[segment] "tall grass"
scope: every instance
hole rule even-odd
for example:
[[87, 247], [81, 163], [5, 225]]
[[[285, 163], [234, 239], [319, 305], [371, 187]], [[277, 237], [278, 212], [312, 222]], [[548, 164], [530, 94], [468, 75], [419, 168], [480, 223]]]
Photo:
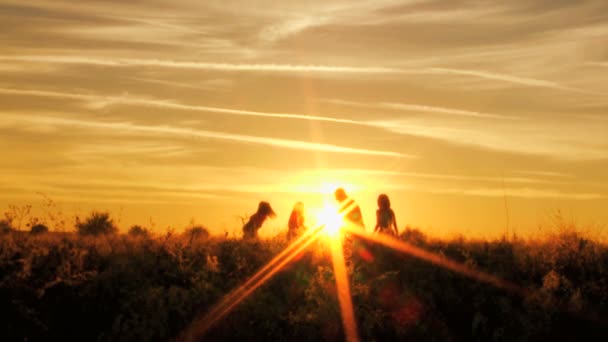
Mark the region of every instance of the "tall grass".
[[[251, 242], [171, 233], [155, 236], [148, 234], [84, 236], [68, 233], [27, 234], [23, 231], [0, 234], [0, 337], [4, 340], [169, 340], [175, 338], [197, 317], [207, 311], [229, 291], [241, 284], [288, 244], [280, 238]], [[578, 339], [584, 337], [606, 341], [608, 310], [608, 246], [586, 237], [574, 229], [559, 229], [541, 239], [499, 239], [495, 240], [433, 239], [414, 229], [403, 229], [400, 238], [425, 249], [491, 273], [526, 288], [527, 296], [510, 294], [408, 256], [374, 245], [368, 245], [373, 259], [349, 270], [355, 311], [360, 335], [363, 340], [524, 341]], [[329, 251], [321, 240], [247, 299], [209, 333], [207, 340], [341, 340], [343, 335]]]

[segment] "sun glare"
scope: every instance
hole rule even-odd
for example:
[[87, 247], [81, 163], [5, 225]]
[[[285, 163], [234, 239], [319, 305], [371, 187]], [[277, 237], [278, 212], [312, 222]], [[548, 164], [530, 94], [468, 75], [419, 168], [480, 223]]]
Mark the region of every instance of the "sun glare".
[[324, 231], [327, 236], [332, 239], [338, 239], [340, 236], [340, 231], [343, 224], [343, 220], [341, 216], [338, 212], [338, 208], [336, 206], [329, 204], [325, 204], [322, 209], [318, 212], [317, 216], [317, 220], [319, 224], [324, 226]]

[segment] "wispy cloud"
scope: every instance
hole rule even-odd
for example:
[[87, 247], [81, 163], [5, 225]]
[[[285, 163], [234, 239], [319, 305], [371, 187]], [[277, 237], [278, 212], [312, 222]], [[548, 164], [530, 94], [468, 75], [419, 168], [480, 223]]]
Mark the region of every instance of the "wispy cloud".
[[[375, 169], [313, 169], [311, 170], [302, 170], [303, 176], [300, 178], [305, 178], [311, 175], [331, 175], [340, 178], [357, 176], [358, 177], [368, 177], [372, 176], [379, 177], [398, 177], [424, 179], [453, 182], [454, 181], [461, 181], [464, 183], [470, 183], [475, 182], [507, 184], [511, 183], [516, 184], [541, 184], [545, 185], [549, 184], [554, 185], [575, 184], [587, 184], [574, 179], [572, 181], [549, 179], [534, 177], [519, 177], [507, 176], [485, 175], [447, 174], [427, 172], [410, 172]], [[523, 174], [529, 174], [535, 176], [568, 177], [570, 176], [559, 173], [543, 172], [531, 172], [520, 172]]]
[[109, 58], [78, 56], [0, 56], [0, 60], [42, 63], [75, 64], [81, 64], [114, 67], [131, 67], [136, 66], [173, 68], [180, 69], [190, 69], [232, 71], [269, 72], [310, 72], [333, 73], [347, 73], [366, 74], [389, 73], [399, 72], [399, 69], [372, 66], [370, 67], [322, 65], [267, 64], [253, 64], [237, 63], [239, 64], [206, 62], [184, 61], [153, 59]]
[[118, 149], [113, 145], [89, 144], [78, 144], [70, 153], [65, 153], [71, 157], [76, 157], [81, 160], [98, 158], [101, 156], [114, 156], [118, 155], [139, 156], [151, 156], [164, 158], [181, 157], [186, 155], [190, 152], [182, 146], [178, 146], [154, 143], [140, 143], [136, 144], [122, 143]]
[[390, 120], [376, 120], [372, 123], [395, 133], [431, 138], [455, 144], [474, 146], [489, 150], [529, 155], [539, 155], [564, 160], [605, 160], [608, 156], [608, 139], [605, 134], [599, 133], [606, 129], [600, 125], [595, 125], [579, 121], [559, 122], [542, 122], [542, 131], [536, 126], [541, 124], [537, 121], [508, 121], [502, 121], [500, 126], [496, 121], [491, 125], [481, 122], [470, 121], [466, 122], [447, 121], [430, 117], [420, 118], [414, 117]]
[[153, 67], [179, 69], [206, 70], [212, 70], [228, 72], [268, 72], [291, 73], [316, 73], [339, 74], [386, 74], [390, 75], [399, 74], [422, 75], [445, 75], [471, 77], [531, 87], [543, 88], [581, 93], [601, 95], [597, 93], [563, 85], [557, 82], [534, 78], [524, 77], [487, 71], [451, 68], [433, 67], [403, 68], [380, 66], [315, 65], [305, 64], [285, 64], [263, 63], [256, 64], [240, 63], [226, 63], [191, 61], [184, 61], [161, 59], [124, 58], [115, 58], [66, 55], [32, 55], [10, 56], [0, 56], [0, 61], [58, 64], [74, 64], [110, 67]]
[[[608, 198], [608, 194], [601, 192], [580, 192], [564, 191], [558, 187], [565, 184], [592, 184], [578, 182], [574, 179], [572, 182], [523, 177], [505, 177], [482, 175], [447, 174], [419, 172], [409, 172], [373, 169], [312, 169], [308, 170], [300, 170], [294, 178], [299, 179], [332, 178], [349, 180], [359, 184], [375, 187], [383, 187], [388, 176], [391, 189], [438, 194], [448, 194], [468, 196], [495, 197], [507, 196], [520, 198], [537, 199], [592, 200]], [[419, 182], [415, 180], [399, 181], [399, 177], [434, 180], [431, 182]], [[380, 178], [383, 180], [378, 183], [369, 182], [369, 178], [374, 179]], [[480, 183], [488, 184], [479, 186]]]
[[452, 115], [472, 117], [482, 118], [505, 119], [510, 119], [514, 120], [520, 118], [506, 116], [498, 114], [494, 114], [481, 112], [450, 108], [416, 104], [411, 104], [390, 102], [370, 103], [357, 102], [353, 101], [348, 101], [337, 99], [327, 99], [321, 101], [333, 104], [351, 106], [355, 107], [374, 108], [396, 110], [412, 112], [418, 112]]
[[[38, 90], [31, 90], [0, 88], [0, 94], [4, 94], [69, 99], [84, 101], [87, 107], [97, 109], [115, 105], [127, 105], [160, 108], [174, 110], [202, 112], [230, 115], [327, 122], [370, 127], [396, 133], [440, 139], [452, 143], [477, 146], [493, 150], [529, 154], [537, 154], [566, 159], [603, 159], [608, 156], [602, 147], [608, 143], [606, 139], [597, 137], [594, 132], [602, 128], [598, 126], [588, 127], [583, 121], [570, 124], [559, 123], [545, 124], [542, 134], [529, 134], [535, 124], [526, 120], [508, 120], [492, 121], [499, 124], [490, 124], [483, 121], [455, 122], [446, 120], [436, 116], [415, 117], [395, 119], [382, 119], [363, 121], [334, 117], [284, 113], [271, 113], [255, 111], [183, 104], [170, 100], [163, 100], [135, 97], [130, 95], [116, 96], [106, 96]], [[331, 103], [399, 110], [435, 113], [450, 115], [502, 119], [500, 115], [449, 108], [395, 103], [387, 103], [371, 104], [339, 100], [327, 100]], [[587, 134], [583, 134], [579, 129], [587, 127]], [[37, 124], [38, 130], [44, 131], [45, 127]]]
[[130, 77], [126, 79], [128, 79], [140, 82], [163, 85], [169, 87], [173, 87], [189, 89], [200, 90], [222, 90], [232, 86], [234, 82], [228, 79], [211, 79], [203, 81], [199, 83], [189, 83], [158, 79], [135, 77]]
[[321, 25], [327, 23], [329, 19], [320, 15], [313, 16], [303, 16], [290, 19], [264, 28], [259, 35], [260, 39], [266, 42], [274, 42], [285, 38], [309, 28]]
[[261, 136], [254, 136], [237, 134], [215, 131], [210, 131], [179, 127], [167, 126], [158, 126], [138, 125], [130, 123], [105, 122], [63, 118], [59, 117], [37, 116], [26, 116], [22, 115], [12, 117], [12, 120], [40, 124], [42, 123], [53, 126], [76, 126], [85, 128], [106, 130], [115, 132], [163, 135], [171, 135], [181, 137], [196, 137], [245, 143], [250, 143], [282, 148], [312, 151], [322, 152], [369, 155], [397, 157], [413, 157], [397, 152], [350, 147], [328, 144], [295, 140], [283, 139]]
[[606, 198], [606, 196], [598, 193], [576, 193], [562, 192], [554, 190], [548, 190], [529, 188], [509, 188], [505, 189], [495, 188], [434, 188], [414, 187], [413, 189], [426, 192], [445, 194], [453, 194], [470, 196], [493, 197], [501, 197], [505, 196], [532, 199], [546, 198], [574, 200], [593, 200]]
[[517, 171], [513, 171], [516, 172], [514, 173], [531, 175], [548, 177], [567, 178], [571, 178], [574, 176], [573, 175], [565, 173], [557, 172], [553, 171], [549, 171], [527, 170], [519, 170]]
[[491, 80], [504, 82], [533, 87], [537, 87], [586, 93], [585, 91], [575, 88], [562, 85], [556, 82], [533, 78], [522, 77], [499, 73], [485, 71], [447, 68], [428, 68], [429, 72], [434, 73], [475, 77]]
[[517, 119], [519, 118], [504, 116], [505, 115], [492, 114], [474, 111], [465, 110], [432, 106], [412, 104], [396, 103], [380, 103], [381, 107], [399, 110], [410, 111], [444, 114], [465, 116], [483, 118], [506, 119]]
[[160, 100], [137, 97], [128, 95], [118, 96], [106, 96], [39, 90], [0, 88], [0, 94], [4, 94], [69, 99], [85, 101], [88, 107], [94, 109], [98, 109], [114, 105], [128, 105], [160, 108], [176, 110], [206, 112], [233, 115], [289, 119], [330, 122], [355, 125], [372, 126], [372, 124], [362, 121], [323, 116], [286, 113], [273, 113], [245, 110], [205, 106], [181, 104], [171, 100]]

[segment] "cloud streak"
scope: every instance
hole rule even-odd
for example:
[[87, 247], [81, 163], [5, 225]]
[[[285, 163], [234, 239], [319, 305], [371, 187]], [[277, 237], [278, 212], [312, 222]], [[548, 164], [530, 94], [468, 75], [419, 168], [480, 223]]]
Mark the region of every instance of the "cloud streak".
[[163, 135], [171, 135], [181, 137], [196, 137], [244, 143], [250, 143], [281, 148], [311, 151], [322, 152], [366, 155], [396, 157], [413, 157], [396, 152], [349, 147], [321, 143], [277, 138], [236, 134], [224, 132], [200, 130], [188, 128], [169, 126], [158, 126], [138, 125], [130, 123], [104, 122], [62, 118], [58, 117], [36, 116], [14, 116], [13, 121], [23, 121], [35, 124], [45, 124], [55, 126], [73, 126], [85, 128], [107, 130], [117, 132]]
[[486, 71], [437, 67], [402, 68], [379, 66], [350, 66], [328, 65], [259, 63], [255, 64], [247, 63], [226, 63], [170, 60], [164, 59], [120, 58], [114, 58], [65, 55], [31, 55], [9, 56], [0, 56], [0, 61], [5, 61], [35, 63], [62, 64], [90, 65], [104, 67], [153, 67], [177, 69], [206, 70], [229, 72], [264, 72], [297, 73], [353, 74], [380, 74], [395, 75], [399, 74], [422, 75], [445, 75], [470, 77], [525, 86], [599, 95], [601, 94], [562, 85], [558, 82]]
[[129, 105], [188, 111], [216, 113], [245, 116], [316, 121], [367, 126], [374, 126], [373, 124], [363, 121], [323, 116], [297, 114], [289, 113], [273, 113], [245, 110], [206, 106], [181, 104], [170, 100], [160, 100], [141, 98], [129, 96], [106, 96], [41, 90], [0, 88], [0, 94], [54, 98], [69, 99], [84, 101], [87, 103], [87, 107], [94, 109], [98, 109], [113, 105]]
[[592, 93], [586, 91], [571, 87], [564, 86], [556, 82], [539, 79], [522, 77], [499, 73], [475, 70], [444, 68], [428, 68], [429, 72], [447, 75], [454, 75], [475, 77], [489, 80], [505, 82], [520, 85], [568, 91], [583, 93]]
[[[337, 179], [344, 179], [356, 177], [363, 179], [370, 178], [374, 179], [378, 178], [385, 179], [390, 176], [392, 182], [399, 178], [429, 180], [440, 182], [448, 187], [454, 184], [455, 182], [465, 184], [477, 183], [498, 184], [514, 184], [537, 185], [544, 186], [551, 185], [555, 186], [572, 185], [582, 185], [591, 186], [597, 189], [598, 183], [582, 181], [574, 176], [555, 172], [531, 171], [512, 171], [516, 174], [522, 174], [534, 176], [535, 177], [486, 175], [459, 174], [420, 172], [408, 172], [397, 170], [367, 169], [355, 169], [343, 168], [341, 169], [318, 169], [302, 170], [298, 178], [307, 179], [317, 177], [331, 176]], [[407, 184], [412, 184], [412, 180], [408, 180]], [[605, 189], [608, 185], [600, 187]], [[395, 183], [402, 183], [398, 181]]]
[[371, 103], [365, 103], [352, 101], [348, 101], [336, 99], [321, 100], [323, 102], [340, 105], [368, 108], [374, 108], [394, 110], [440, 114], [462, 116], [480, 118], [516, 120], [520, 118], [506, 116], [497, 114], [492, 114], [475, 111], [424, 105], [389, 102]]
[[[490, 125], [482, 121], [460, 122], [450, 122], [441, 117], [430, 116], [395, 119], [382, 119], [363, 121], [324, 116], [283, 113], [271, 113], [255, 111], [183, 104], [174, 101], [152, 99], [129, 96], [106, 96], [39, 90], [0, 88], [0, 94], [69, 99], [84, 101], [87, 108], [98, 109], [114, 105], [127, 105], [186, 111], [255, 117], [326, 122], [358, 126], [369, 127], [394, 133], [434, 138], [457, 144], [472, 145], [492, 150], [529, 154], [545, 155], [562, 159], [605, 159], [607, 154], [600, 147], [608, 142], [603, 139], [593, 140], [594, 135], [577, 134], [577, 127], [586, 124], [577, 122], [576, 126], [559, 124], [545, 125], [544, 134], [530, 136], [528, 120], [503, 120], [509, 117], [493, 114], [441, 107], [396, 103], [366, 103], [338, 100], [322, 100], [325, 102], [342, 105], [428, 113], [488, 119], [502, 119]], [[584, 144], [574, 144], [558, 139], [562, 136], [568, 136]], [[41, 132], [46, 128], [38, 124], [34, 124]]]
[[240, 63], [236, 64], [226, 63], [184, 61], [153, 59], [111, 58], [76, 56], [0, 56], [0, 60], [25, 62], [44, 63], [67, 64], [80, 64], [111, 67], [159, 67], [181, 69], [192, 69], [226, 71], [271, 72], [288, 72], [307, 73], [309, 72], [362, 74], [395, 73], [401, 71], [398, 69], [383, 67], [361, 67], [349, 66], [315, 65], [275, 64], [252, 64]]
[[426, 189], [426, 191], [447, 194], [459, 194], [471, 196], [490, 197], [501, 197], [506, 196], [532, 199], [545, 198], [579, 200], [594, 200], [606, 198], [606, 196], [596, 193], [570, 193], [551, 190], [545, 190], [529, 188], [513, 188], [507, 189], [485, 188], [469, 188], [463, 189], [453, 188], [451, 189]]
[[[438, 139], [453, 144], [475, 146], [489, 150], [529, 155], [537, 155], [550, 157], [555, 159], [572, 161], [579, 160], [606, 160], [608, 156], [607, 148], [608, 140], [601, 132], [606, 129], [599, 125], [591, 125], [586, 122], [555, 122], [551, 123], [534, 121], [513, 121], [508, 125], [489, 125], [482, 122], [448, 122], [434, 118], [413, 118], [408, 118], [389, 120], [379, 120], [373, 121], [374, 124], [395, 133]], [[542, 125], [543, 130], [539, 132], [535, 125]]]

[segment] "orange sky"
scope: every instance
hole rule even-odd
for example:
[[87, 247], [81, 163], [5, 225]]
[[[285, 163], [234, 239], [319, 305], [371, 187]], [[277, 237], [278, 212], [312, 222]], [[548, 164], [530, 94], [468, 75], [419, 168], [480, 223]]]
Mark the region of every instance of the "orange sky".
[[134, 223], [148, 224], [151, 217], [158, 229], [185, 226], [192, 218], [217, 232], [241, 232], [237, 215], [252, 214], [259, 200], [269, 200], [279, 215], [259, 232], [267, 236], [284, 229], [292, 204], [301, 199], [310, 208], [330, 198], [334, 185], [342, 185], [360, 202], [369, 229], [373, 229], [376, 195], [385, 191], [391, 198], [401, 228], [407, 223], [435, 233], [493, 236], [506, 231], [506, 201], [510, 229], [523, 234], [537, 231], [538, 225], [549, 225], [557, 209], [583, 226], [607, 224], [608, 220], [608, 1], [579, 2], [546, 0], [484, 1], [282, 1], [137, 1], [0, 0], [0, 205], [29, 203], [41, 207], [41, 192], [58, 202], [66, 213], [84, 215], [94, 208], [111, 210], [125, 228]]

